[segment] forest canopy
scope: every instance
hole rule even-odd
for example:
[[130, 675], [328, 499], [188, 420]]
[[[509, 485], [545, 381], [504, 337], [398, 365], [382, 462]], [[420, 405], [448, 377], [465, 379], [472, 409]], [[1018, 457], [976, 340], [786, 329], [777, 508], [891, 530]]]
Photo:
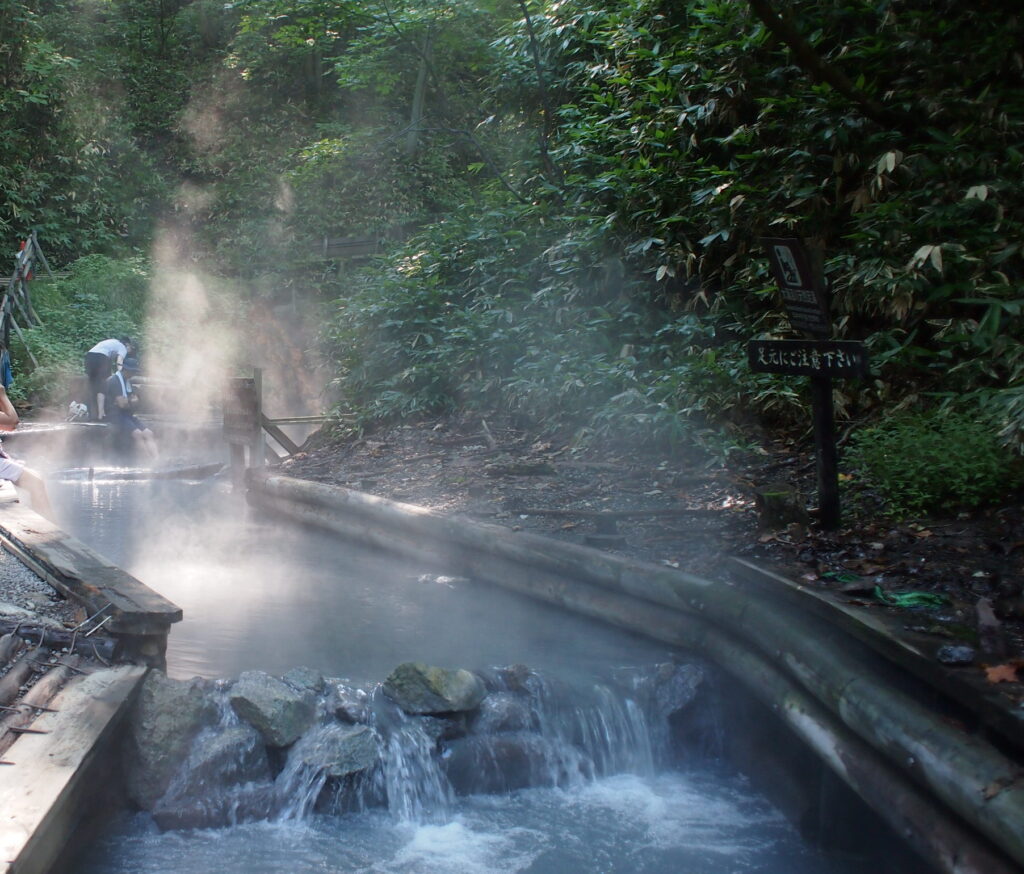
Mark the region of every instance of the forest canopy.
[[[101, 255], [120, 265], [112, 277], [160, 270], [154, 251], [170, 235], [192, 263], [246, 290], [252, 304], [293, 303], [313, 315], [341, 404], [363, 424], [444, 409], [498, 410], [587, 434], [725, 447], [758, 426], [802, 423], [806, 402], [800, 380], [749, 372], [744, 349], [751, 338], [794, 336], [769, 271], [762, 237], [800, 236], [816, 254], [831, 290], [835, 337], [865, 342], [871, 354], [871, 380], [836, 384], [840, 414], [865, 420], [892, 410], [942, 409], [985, 422], [1007, 447], [1024, 448], [1024, 25], [1017, 0], [876, 0], [721, 0], [717, 2], [614, 2], [241, 0], [225, 5], [204, 0], [0, 0], [0, 231], [10, 251], [34, 229], [52, 261], [63, 266]], [[360, 258], [330, 243], [361, 240]]]

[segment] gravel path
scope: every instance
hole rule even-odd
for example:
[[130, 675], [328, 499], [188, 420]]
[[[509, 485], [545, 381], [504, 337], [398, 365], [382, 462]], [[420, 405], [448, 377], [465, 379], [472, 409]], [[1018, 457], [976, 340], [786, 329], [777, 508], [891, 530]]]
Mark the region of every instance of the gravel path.
[[18, 558], [0, 548], [0, 619], [12, 619], [16, 621], [32, 621], [42, 624], [53, 624], [60, 626], [76, 624], [76, 606], [62, 597], [50, 585], [22, 563]]

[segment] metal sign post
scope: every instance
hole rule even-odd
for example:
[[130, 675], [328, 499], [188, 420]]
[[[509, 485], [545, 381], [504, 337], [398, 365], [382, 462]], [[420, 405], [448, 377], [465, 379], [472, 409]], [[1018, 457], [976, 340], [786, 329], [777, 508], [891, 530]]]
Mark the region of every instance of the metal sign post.
[[810, 381], [819, 499], [819, 519], [823, 529], [832, 530], [839, 526], [841, 517], [833, 400], [833, 378], [867, 378], [869, 372], [867, 351], [860, 342], [830, 340], [832, 329], [827, 288], [819, 270], [815, 269], [803, 242], [796, 238], [763, 238], [775, 279], [778, 284], [786, 311], [793, 329], [813, 339], [799, 340], [756, 340], [748, 342], [748, 359], [752, 371], [808, 376]]

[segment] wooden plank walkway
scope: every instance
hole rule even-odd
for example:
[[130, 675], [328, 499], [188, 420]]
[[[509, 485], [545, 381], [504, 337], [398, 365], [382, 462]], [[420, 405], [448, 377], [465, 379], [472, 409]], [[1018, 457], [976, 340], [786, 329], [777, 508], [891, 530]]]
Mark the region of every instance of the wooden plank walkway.
[[166, 635], [171, 624], [182, 620], [181, 609], [146, 586], [141, 582], [44, 518], [17, 503], [0, 503], [0, 541], [4, 547], [68, 598], [82, 605], [90, 616], [102, 613], [110, 618], [105, 627], [110, 633], [133, 635]]
[[54, 712], [45, 712], [30, 725], [35, 733], [24, 733], [5, 754], [6, 765], [0, 766], [0, 874], [45, 874], [52, 868], [88, 807], [86, 796], [95, 788], [95, 781], [107, 779], [103, 759], [129, 701], [148, 670], [141, 666], [125, 665], [102, 670], [74, 679], [50, 702]]

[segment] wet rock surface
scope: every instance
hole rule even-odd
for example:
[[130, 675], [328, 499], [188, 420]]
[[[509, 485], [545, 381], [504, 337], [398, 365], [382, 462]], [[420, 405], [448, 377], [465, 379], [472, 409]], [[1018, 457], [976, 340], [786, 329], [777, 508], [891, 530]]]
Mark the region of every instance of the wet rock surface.
[[224, 797], [230, 794], [232, 811], [243, 818], [261, 818], [269, 815], [271, 808], [271, 794], [267, 787], [272, 777], [268, 755], [258, 732], [249, 725], [217, 726], [198, 735], [187, 757], [187, 767], [177, 769], [176, 778], [152, 808], [154, 820], [162, 829], [224, 826], [230, 822], [228, 805], [223, 803]]
[[384, 693], [404, 711], [411, 714], [438, 714], [474, 710], [486, 696], [486, 690], [482, 680], [471, 672], [463, 669], [449, 670], [419, 663], [404, 663], [397, 667], [385, 681], [382, 688]]
[[240, 718], [247, 721], [257, 729], [271, 747], [284, 747], [293, 743], [312, 725], [316, 711], [315, 695], [308, 687], [297, 690], [286, 682], [260, 671], [243, 672], [232, 686], [229, 695], [231, 705]]
[[[384, 805], [400, 814], [425, 803], [444, 806], [455, 794], [504, 793], [529, 786], [562, 786], [600, 774], [632, 769], [649, 772], [668, 761], [668, 735], [668, 715], [694, 706], [703, 669], [696, 665], [655, 665], [633, 669], [627, 682], [612, 676], [590, 688], [574, 689], [546, 679], [522, 665], [489, 669], [487, 686], [476, 672], [411, 663], [398, 667], [388, 680], [414, 666], [416, 676], [456, 678], [457, 690], [471, 689], [464, 713], [410, 714], [385, 693], [383, 683], [364, 691], [304, 669], [287, 676], [304, 676], [319, 692], [313, 702], [314, 716], [291, 743], [281, 746], [266, 725], [266, 713], [236, 707], [238, 688], [279, 691], [285, 680], [248, 671], [233, 682], [177, 681], [152, 673], [128, 722], [133, 743], [124, 750], [124, 766], [131, 771], [131, 800], [162, 829], [209, 828], [249, 820], [298, 817], [314, 809], [324, 813], [340, 813]], [[694, 694], [669, 693], [669, 707], [650, 691], [672, 685], [674, 676]], [[140, 758], [136, 745], [148, 734], [148, 756]], [[359, 706], [338, 714], [338, 702], [358, 702]]]
[[127, 792], [132, 801], [147, 810], [164, 795], [182, 762], [188, 758], [193, 742], [203, 728], [215, 717], [211, 683], [197, 679], [184, 682], [171, 680], [161, 673], [152, 670], [144, 681], [126, 733], [125, 752]]

